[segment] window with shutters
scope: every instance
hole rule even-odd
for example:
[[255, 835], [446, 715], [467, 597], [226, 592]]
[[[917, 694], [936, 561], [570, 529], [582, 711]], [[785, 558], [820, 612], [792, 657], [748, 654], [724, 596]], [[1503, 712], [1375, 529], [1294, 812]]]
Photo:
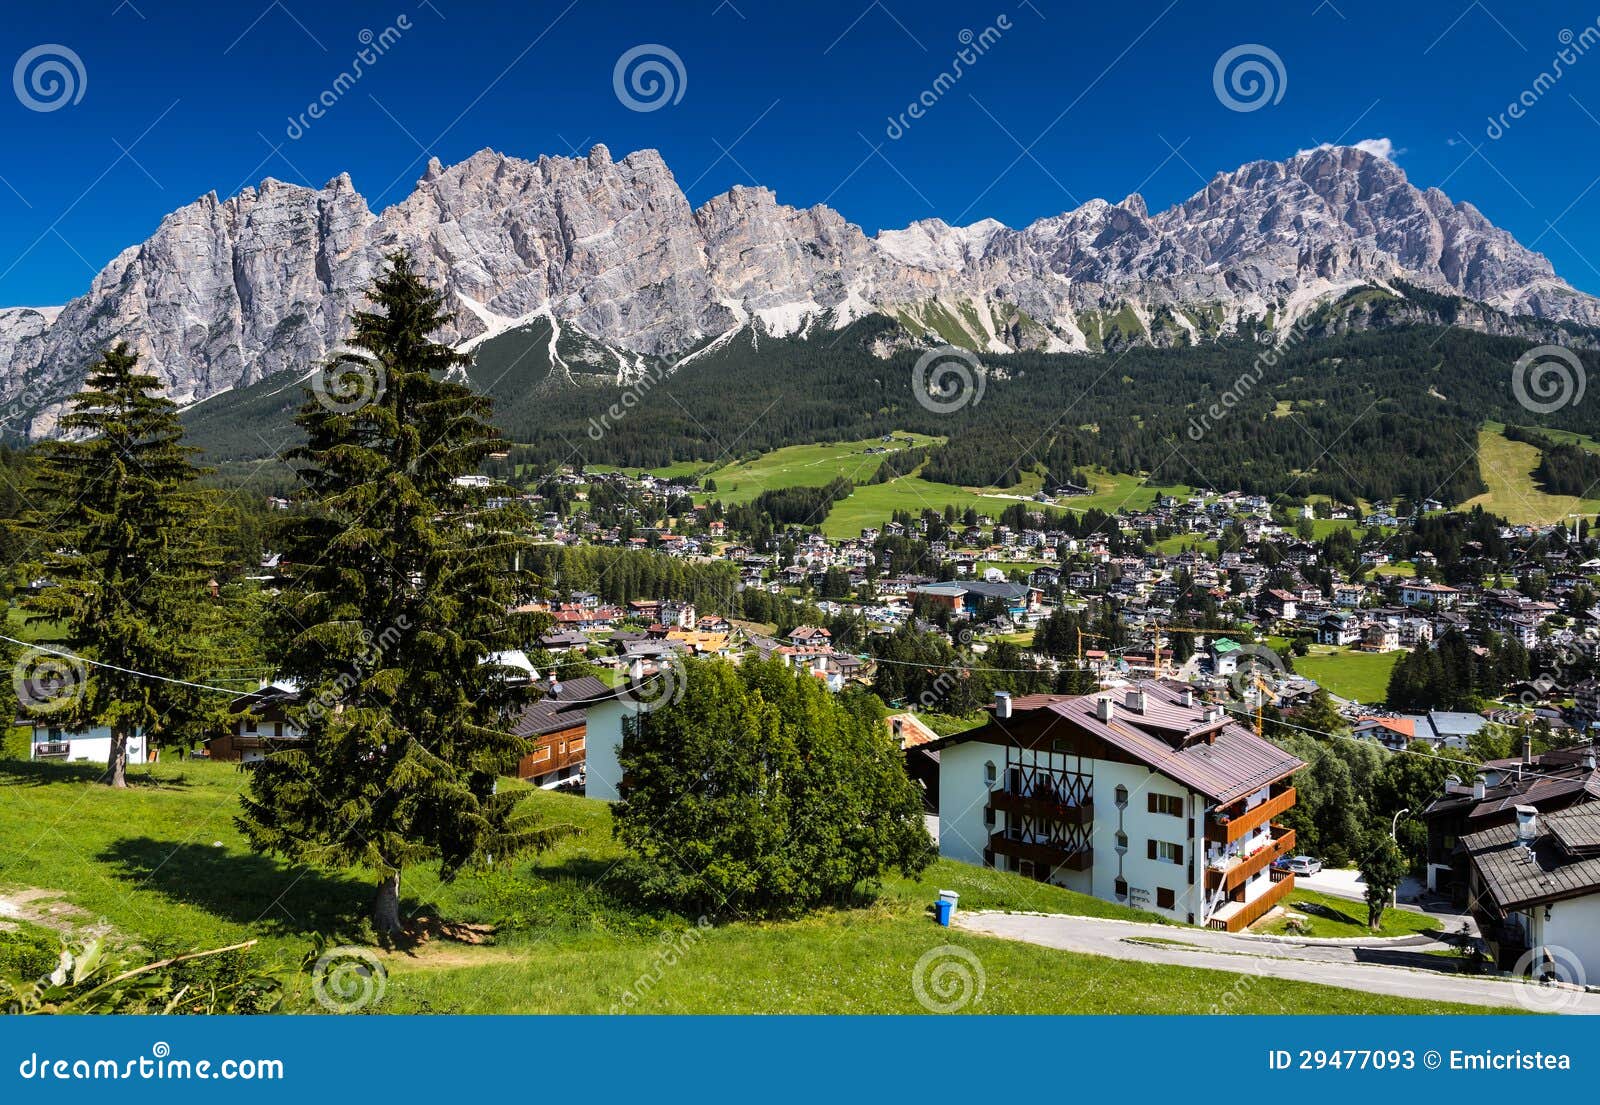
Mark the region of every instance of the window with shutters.
[[1180, 796], [1152, 793], [1148, 795], [1148, 812], [1155, 814], [1162, 814], [1181, 817], [1183, 813], [1183, 800]]
[[1158, 887], [1156, 893], [1156, 905], [1160, 908], [1169, 910], [1175, 908], [1175, 893], [1172, 889], [1163, 887]]
[[1183, 864], [1183, 845], [1162, 841], [1153, 841], [1154, 846], [1153, 853], [1150, 858], [1179, 865]]

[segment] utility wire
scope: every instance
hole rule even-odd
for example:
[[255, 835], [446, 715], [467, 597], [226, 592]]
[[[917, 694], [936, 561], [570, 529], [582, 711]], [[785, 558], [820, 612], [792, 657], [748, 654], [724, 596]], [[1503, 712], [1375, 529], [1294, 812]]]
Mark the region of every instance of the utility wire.
[[237, 688], [226, 688], [168, 677], [92, 660], [68, 651], [53, 648], [34, 642], [23, 641], [0, 634], [0, 641], [5, 641], [32, 650], [42, 652], [64, 658], [78, 663], [171, 684], [236, 696], [244, 692]]

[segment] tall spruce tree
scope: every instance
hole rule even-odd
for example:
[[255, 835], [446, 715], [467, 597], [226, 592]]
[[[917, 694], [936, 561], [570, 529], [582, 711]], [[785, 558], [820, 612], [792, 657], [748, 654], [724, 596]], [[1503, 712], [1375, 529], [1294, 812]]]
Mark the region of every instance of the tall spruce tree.
[[210, 711], [196, 689], [171, 680], [192, 680], [204, 661], [207, 582], [217, 567], [203, 537], [210, 499], [195, 481], [205, 472], [193, 464], [194, 449], [184, 446], [176, 405], [159, 393], [160, 381], [137, 370], [138, 355], [120, 342], [90, 368], [84, 390], [75, 396], [59, 427], [71, 438], [41, 443], [33, 467], [34, 509], [25, 512], [16, 532], [29, 543], [23, 560], [31, 574], [49, 583], [22, 599], [29, 623], [51, 623], [60, 634], [49, 645], [77, 655], [89, 665], [47, 653], [24, 656], [19, 681], [26, 710], [70, 730], [106, 726], [112, 736], [106, 781], [124, 788], [129, 739], [161, 744], [197, 738]]
[[275, 607], [281, 674], [297, 681], [307, 696], [299, 717], [307, 739], [269, 756], [254, 772], [238, 823], [255, 849], [322, 866], [365, 865], [379, 876], [372, 921], [385, 937], [401, 933], [400, 878], [406, 866], [436, 859], [447, 879], [474, 862], [547, 847], [567, 831], [516, 815], [524, 791], [496, 789], [497, 776], [512, 771], [529, 744], [508, 731], [518, 696], [501, 667], [483, 662], [493, 653], [525, 643], [511, 614], [514, 553], [523, 545], [482, 508], [482, 492], [457, 482], [505, 444], [487, 421], [490, 402], [451, 377], [468, 359], [429, 337], [448, 324], [441, 297], [424, 284], [405, 255], [396, 253], [369, 293], [375, 310], [355, 314], [351, 347], [323, 369], [296, 418], [307, 442], [291, 452], [311, 510], [287, 534], [285, 556], [295, 576]]

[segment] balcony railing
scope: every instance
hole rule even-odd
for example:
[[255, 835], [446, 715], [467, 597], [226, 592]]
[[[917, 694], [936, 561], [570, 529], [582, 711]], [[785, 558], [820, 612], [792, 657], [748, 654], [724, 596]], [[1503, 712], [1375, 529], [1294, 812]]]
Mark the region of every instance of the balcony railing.
[[1072, 806], [1059, 801], [1053, 796], [1016, 794], [1005, 790], [996, 790], [990, 792], [990, 807], [996, 811], [1021, 816], [1046, 819], [1073, 825], [1084, 825], [1093, 822], [1093, 799]]
[[1092, 849], [1088, 847], [1077, 847], [1029, 841], [1010, 837], [1002, 833], [993, 833], [989, 840], [990, 850], [996, 855], [1010, 856], [1014, 859], [1029, 861], [1048, 869], [1063, 868], [1074, 871], [1086, 871], [1092, 866]]
[[1230, 844], [1240, 840], [1251, 831], [1294, 806], [1296, 801], [1296, 789], [1291, 786], [1268, 798], [1251, 809], [1232, 816], [1226, 822], [1219, 820], [1207, 825], [1206, 840], [1216, 843]]
[[1221, 907], [1208, 921], [1209, 928], [1230, 932], [1238, 932], [1259, 920], [1279, 903], [1287, 895], [1293, 890], [1295, 882], [1293, 874], [1286, 874], [1281, 880], [1274, 883], [1256, 899], [1245, 903], [1231, 902]]
[[1221, 889], [1231, 891], [1244, 883], [1281, 857], [1292, 853], [1296, 845], [1296, 831], [1273, 825], [1273, 835], [1269, 842], [1248, 856], [1241, 858], [1229, 858], [1207, 867], [1206, 884], [1208, 890]]
[[56, 742], [45, 742], [34, 745], [34, 754], [36, 759], [59, 758], [66, 758], [70, 752], [70, 742], [64, 741]]

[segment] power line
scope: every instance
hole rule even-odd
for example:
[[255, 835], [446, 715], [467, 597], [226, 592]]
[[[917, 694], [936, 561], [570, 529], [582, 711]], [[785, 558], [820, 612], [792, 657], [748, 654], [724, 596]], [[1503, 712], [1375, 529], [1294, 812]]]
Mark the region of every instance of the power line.
[[33, 642], [23, 641], [0, 634], [0, 641], [5, 641], [35, 651], [43, 652], [86, 665], [171, 684], [236, 696], [244, 692], [237, 688], [226, 688], [168, 677], [89, 659], [68, 651], [53, 648]]

